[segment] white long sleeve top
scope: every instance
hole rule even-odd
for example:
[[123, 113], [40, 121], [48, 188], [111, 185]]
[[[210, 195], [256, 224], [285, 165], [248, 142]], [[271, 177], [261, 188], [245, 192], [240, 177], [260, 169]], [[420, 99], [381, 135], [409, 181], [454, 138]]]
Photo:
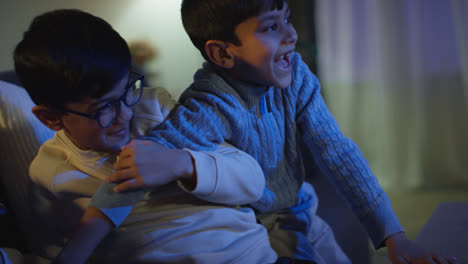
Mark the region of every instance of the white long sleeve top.
[[[197, 184], [193, 190], [189, 190], [179, 183], [173, 183], [146, 193], [143, 199], [135, 205], [124, 222], [105, 239], [91, 257], [98, 263], [137, 263], [145, 261], [171, 263], [273, 263], [276, 259], [276, 253], [271, 249], [265, 228], [256, 222], [255, 215], [252, 209], [238, 206], [256, 201], [262, 195], [265, 182], [262, 170], [253, 158], [243, 152], [228, 146], [219, 146], [216, 150], [196, 152], [188, 150], [195, 163]], [[116, 159], [115, 155], [78, 149], [63, 131], [58, 131], [54, 137], [43, 145], [30, 167], [30, 175], [33, 181], [39, 185], [47, 195], [49, 202], [47, 207], [42, 210], [48, 223], [44, 228], [50, 230], [48, 237], [44, 240], [45, 250], [50, 258], [54, 256], [76, 228], [80, 217], [86, 208], [91, 198], [107, 175], [112, 172], [112, 166]], [[163, 89], [146, 89], [141, 102], [135, 106], [132, 130], [133, 136], [139, 136], [160, 123], [174, 106], [174, 102]]]

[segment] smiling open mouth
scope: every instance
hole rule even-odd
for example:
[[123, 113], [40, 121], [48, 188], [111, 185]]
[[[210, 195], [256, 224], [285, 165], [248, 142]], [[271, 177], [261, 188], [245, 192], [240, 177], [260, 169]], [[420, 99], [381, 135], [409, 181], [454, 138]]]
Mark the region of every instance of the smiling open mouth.
[[110, 133], [109, 135], [114, 136], [116, 136], [125, 135], [127, 131], [127, 129], [121, 129]]
[[292, 55], [292, 52], [288, 52], [280, 56], [275, 59], [275, 64], [281, 68], [285, 69], [289, 67], [291, 63], [290, 63]]

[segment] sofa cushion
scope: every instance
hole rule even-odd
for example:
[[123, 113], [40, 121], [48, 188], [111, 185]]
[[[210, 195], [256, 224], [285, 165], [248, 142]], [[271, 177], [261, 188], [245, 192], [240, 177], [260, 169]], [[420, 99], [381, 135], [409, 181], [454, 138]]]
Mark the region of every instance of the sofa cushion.
[[48, 139], [52, 137], [54, 132], [46, 127], [32, 114], [31, 110], [34, 104], [24, 88], [0, 80], [0, 182], [3, 194], [6, 198], [6, 202], [16, 220], [20, 231], [29, 243], [25, 248], [35, 248], [34, 241], [37, 241], [36, 234], [40, 228], [35, 211], [41, 208], [40, 204], [42, 199], [36, 196], [36, 193], [28, 176], [28, 169], [30, 163], [37, 153], [39, 146]]

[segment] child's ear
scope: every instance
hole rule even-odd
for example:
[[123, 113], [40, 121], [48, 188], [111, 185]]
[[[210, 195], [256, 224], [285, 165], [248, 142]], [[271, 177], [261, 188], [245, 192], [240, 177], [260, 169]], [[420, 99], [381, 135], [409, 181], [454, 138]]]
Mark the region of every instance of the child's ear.
[[208, 57], [214, 64], [218, 66], [226, 69], [230, 69], [234, 67], [235, 63], [234, 64], [235, 60], [234, 55], [230, 54], [229, 49], [228, 50], [230, 44], [223, 41], [215, 40], [210, 40], [206, 42], [205, 47], [205, 52]]
[[59, 114], [55, 111], [45, 106], [41, 105], [37, 105], [32, 108], [32, 110], [33, 114], [45, 125], [51, 129], [55, 131], [59, 131], [63, 128], [63, 124], [62, 122], [61, 115]]

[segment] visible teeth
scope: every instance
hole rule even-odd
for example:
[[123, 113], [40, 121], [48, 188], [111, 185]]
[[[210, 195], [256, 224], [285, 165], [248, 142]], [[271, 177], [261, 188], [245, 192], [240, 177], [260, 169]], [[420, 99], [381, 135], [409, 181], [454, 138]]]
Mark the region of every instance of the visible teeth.
[[278, 58], [274, 61], [284, 60], [283, 59], [289, 60], [291, 58], [289, 57], [291, 54], [291, 52], [287, 52], [289, 53], [284, 54], [279, 57], [276, 57]]
[[285, 55], [283, 55], [279, 57], [275, 60], [277, 61], [281, 60], [285, 58]]

